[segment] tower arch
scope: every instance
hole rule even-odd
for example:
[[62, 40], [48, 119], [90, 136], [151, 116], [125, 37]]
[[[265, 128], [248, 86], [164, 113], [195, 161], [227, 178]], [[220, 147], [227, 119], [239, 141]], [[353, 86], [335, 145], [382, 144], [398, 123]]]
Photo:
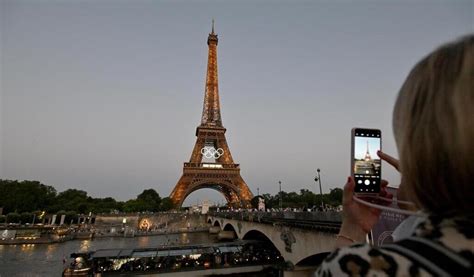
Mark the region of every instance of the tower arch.
[[203, 189], [212, 189], [218, 192], [223, 195], [227, 202], [231, 204], [235, 204], [239, 201], [238, 194], [238, 187], [234, 185], [229, 181], [223, 180], [217, 183], [216, 180], [208, 179], [203, 180], [194, 182], [190, 184], [183, 197], [181, 201], [178, 205], [181, 206], [189, 195], [198, 190]]

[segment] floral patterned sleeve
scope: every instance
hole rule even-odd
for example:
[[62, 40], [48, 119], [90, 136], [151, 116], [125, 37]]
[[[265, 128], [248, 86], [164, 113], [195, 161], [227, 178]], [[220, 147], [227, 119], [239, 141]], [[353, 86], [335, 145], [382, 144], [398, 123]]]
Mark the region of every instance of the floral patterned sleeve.
[[337, 249], [326, 258], [315, 273], [315, 276], [322, 276], [326, 277], [339, 276], [429, 276], [428, 272], [425, 271], [409, 261], [407, 258], [393, 252], [371, 246], [367, 244], [356, 244], [349, 247], [341, 248]]

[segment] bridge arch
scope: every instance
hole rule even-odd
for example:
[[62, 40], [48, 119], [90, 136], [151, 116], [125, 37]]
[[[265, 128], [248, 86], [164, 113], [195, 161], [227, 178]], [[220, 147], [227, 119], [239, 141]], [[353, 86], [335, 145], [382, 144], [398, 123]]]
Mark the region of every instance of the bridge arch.
[[222, 228], [220, 223], [219, 220], [216, 219], [213, 224], [213, 226], [217, 227]]
[[263, 242], [267, 244], [279, 253], [280, 256], [282, 256], [282, 254], [280, 250], [278, 248], [272, 241], [269, 237], [262, 232], [258, 230], [250, 230], [242, 236], [242, 239], [245, 240], [255, 240]]
[[212, 224], [213, 223], [211, 219], [212, 218], [208, 218], [207, 223]]
[[262, 232], [258, 230], [249, 230], [247, 233], [246, 232], [242, 238], [244, 240], [254, 240], [271, 242], [271, 239], [268, 237]]
[[236, 229], [231, 223], [227, 223], [222, 230], [225, 231], [232, 231], [236, 234], [237, 234], [237, 230]]
[[231, 223], [237, 233], [237, 237], [244, 240], [254, 240], [266, 242], [270, 242], [270, 245], [276, 248], [285, 261], [290, 262], [289, 264], [313, 267], [318, 265], [325, 257], [327, 252], [333, 250], [335, 246], [335, 237], [333, 233], [325, 231], [302, 229], [297, 227], [285, 226], [276, 226], [271, 224], [261, 223], [255, 219], [247, 221], [245, 220], [240, 220], [240, 216], [233, 218], [227, 218], [216, 216], [210, 216], [214, 222], [219, 219], [218, 223], [222, 230], [227, 225]]

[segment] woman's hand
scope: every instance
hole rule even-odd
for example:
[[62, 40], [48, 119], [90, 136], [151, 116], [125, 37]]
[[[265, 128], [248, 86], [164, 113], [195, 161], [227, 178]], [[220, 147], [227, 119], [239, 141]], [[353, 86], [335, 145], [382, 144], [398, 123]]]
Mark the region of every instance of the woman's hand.
[[[381, 151], [378, 151], [377, 154], [381, 159], [385, 161], [389, 164], [393, 166], [396, 170], [400, 172], [399, 160]], [[397, 200], [400, 200], [408, 202], [412, 202], [406, 189], [406, 185], [402, 182], [399, 186], [397, 193]], [[398, 202], [398, 207], [405, 210], [415, 211], [419, 209], [415, 204], [411, 204], [402, 203]]]
[[377, 150], [377, 154], [380, 158], [388, 163], [393, 166], [396, 170], [400, 172], [399, 165], [399, 160], [379, 150], [378, 152]]
[[[343, 196], [343, 220], [339, 234], [342, 237], [350, 238], [357, 242], [365, 241], [366, 234], [371, 230], [378, 220], [381, 213], [381, 210], [363, 205], [353, 200], [355, 183], [352, 177], [348, 177], [347, 183], [344, 187]], [[399, 170], [399, 164], [398, 160], [378, 150], [377, 154], [380, 158]], [[381, 180], [381, 190], [378, 196], [391, 199], [393, 196], [386, 189], [389, 183], [385, 180]]]
[[[365, 236], [372, 228], [378, 220], [381, 211], [378, 209], [366, 206], [357, 202], [353, 199], [355, 183], [352, 177], [348, 177], [347, 183], [344, 187], [343, 196], [343, 222], [339, 234], [343, 237], [348, 237], [358, 242], [365, 241]], [[385, 190], [388, 184], [387, 180], [381, 180], [381, 188], [380, 197], [390, 198], [393, 196]]]

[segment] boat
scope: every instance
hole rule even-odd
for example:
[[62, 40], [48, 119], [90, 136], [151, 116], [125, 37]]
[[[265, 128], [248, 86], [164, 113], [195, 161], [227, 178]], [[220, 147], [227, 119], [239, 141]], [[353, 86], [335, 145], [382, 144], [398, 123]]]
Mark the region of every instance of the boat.
[[88, 252], [71, 254], [72, 262], [63, 272], [63, 276], [127, 276], [131, 275], [154, 276], [158, 274], [165, 276], [175, 276], [178, 272], [180, 277], [185, 275], [194, 276], [206, 276], [216, 274], [222, 275], [245, 272], [260, 272], [264, 270], [277, 270], [280, 265], [284, 263], [283, 259], [275, 248], [267, 243], [258, 241], [235, 241], [226, 243], [204, 244], [176, 246], [164, 246], [156, 248], [138, 248], [130, 249], [126, 248], [102, 249]]

